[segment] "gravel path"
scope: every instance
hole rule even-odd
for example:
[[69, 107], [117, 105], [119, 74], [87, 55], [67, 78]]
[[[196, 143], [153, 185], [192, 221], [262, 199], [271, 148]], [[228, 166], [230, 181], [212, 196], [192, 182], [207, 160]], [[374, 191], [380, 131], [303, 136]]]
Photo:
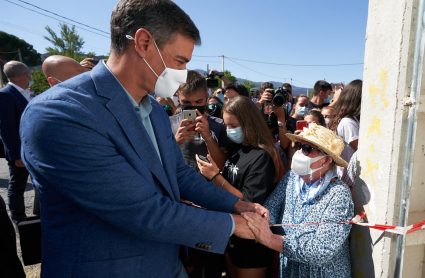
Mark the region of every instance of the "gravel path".
[[[9, 178], [9, 172], [7, 162], [5, 159], [0, 159], [0, 194], [7, 204], [7, 190]], [[33, 185], [30, 179], [28, 179], [26, 190], [24, 194], [26, 211], [26, 216], [32, 216], [33, 203], [34, 193], [33, 189]], [[28, 278], [40, 278], [40, 265], [34, 265], [32, 266], [25, 266], [24, 269], [26, 273]], [[16, 233], [18, 254], [22, 262], [22, 259], [18, 233]]]

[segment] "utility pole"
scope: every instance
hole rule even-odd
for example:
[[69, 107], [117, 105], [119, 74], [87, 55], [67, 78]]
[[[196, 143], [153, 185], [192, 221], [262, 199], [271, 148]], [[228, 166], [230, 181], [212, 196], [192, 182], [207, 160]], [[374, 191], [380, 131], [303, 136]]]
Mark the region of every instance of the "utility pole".
[[22, 57], [20, 48], [18, 48], [19, 61], [22, 63]]
[[[222, 55], [222, 71], [224, 74], [224, 55]], [[224, 82], [221, 82], [222, 88], [226, 87], [224, 86]]]
[[290, 78], [290, 84], [292, 87], [292, 78]]

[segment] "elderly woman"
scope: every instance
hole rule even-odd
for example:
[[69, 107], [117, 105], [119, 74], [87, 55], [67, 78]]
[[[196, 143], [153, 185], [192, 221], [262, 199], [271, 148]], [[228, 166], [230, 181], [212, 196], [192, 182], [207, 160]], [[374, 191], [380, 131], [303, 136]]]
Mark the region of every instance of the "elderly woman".
[[[296, 152], [293, 158], [292, 170], [286, 174], [263, 205], [270, 211], [270, 223], [277, 224], [301, 224], [290, 226], [283, 226], [275, 235], [271, 232], [269, 224], [266, 219], [251, 213], [243, 214], [250, 228], [259, 242], [270, 248], [280, 252], [280, 277], [351, 277], [351, 271], [348, 240], [351, 224], [335, 224], [339, 222], [350, 221], [353, 215], [353, 204], [350, 191], [347, 185], [340, 181], [336, 172], [335, 165], [346, 167], [348, 163], [339, 157], [344, 147], [343, 141], [334, 133], [326, 128], [313, 123], [299, 135], [286, 134], [295, 144]], [[302, 225], [308, 223], [321, 223], [317, 225]]]

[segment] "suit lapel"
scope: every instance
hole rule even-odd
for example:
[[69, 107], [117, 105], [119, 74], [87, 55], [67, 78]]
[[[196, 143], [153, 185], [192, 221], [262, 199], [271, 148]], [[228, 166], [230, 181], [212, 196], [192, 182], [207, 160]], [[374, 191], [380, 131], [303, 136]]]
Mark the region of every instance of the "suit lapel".
[[21, 102], [22, 101], [25, 106], [29, 103], [28, 102], [26, 98], [13, 86], [9, 84], [8, 86], [10, 86], [10, 90], [14, 96], [18, 98]]
[[[167, 176], [168, 181], [172, 182], [174, 175], [170, 175], [176, 170], [173, 170], [171, 163], [175, 163], [169, 158], [175, 155], [174, 150], [170, 149], [170, 145], [167, 144], [167, 135], [173, 133], [169, 132], [166, 132], [162, 129], [167, 126], [166, 124], [161, 122], [165, 115], [161, 115], [163, 108], [158, 105], [154, 105], [151, 114], [150, 112], [150, 117], [154, 131], [157, 141], [159, 151], [160, 151], [163, 167]], [[175, 186], [171, 187], [176, 197], [180, 198], [179, 188]], [[165, 120], [169, 121], [168, 116]]]
[[106, 105], [107, 109], [112, 113], [124, 131], [133, 148], [138, 155], [149, 169], [155, 176], [166, 190], [171, 198], [175, 200], [176, 196], [172, 191], [163, 167], [157, 153], [147, 132], [142, 122], [140, 117], [135, 110], [123, 88], [109, 70], [102, 63], [93, 69], [91, 73], [98, 95], [111, 99]]

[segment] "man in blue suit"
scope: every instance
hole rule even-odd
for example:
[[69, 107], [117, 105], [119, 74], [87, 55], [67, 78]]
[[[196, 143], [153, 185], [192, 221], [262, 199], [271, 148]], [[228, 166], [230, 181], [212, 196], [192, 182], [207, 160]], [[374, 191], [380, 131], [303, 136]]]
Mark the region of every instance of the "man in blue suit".
[[25, 211], [24, 194], [29, 174], [22, 161], [20, 153], [21, 143], [19, 136], [19, 128], [21, 116], [30, 99], [30, 91], [26, 89], [32, 84], [32, 79], [30, 70], [25, 64], [16, 61], [12, 61], [4, 64], [4, 72], [9, 81], [8, 85], [0, 90], [0, 145], [2, 155], [8, 162], [10, 177], [8, 189], [8, 203], [13, 222], [17, 223], [25, 220], [26, 216]]
[[[253, 238], [243, 218], [237, 214], [246, 211], [255, 211], [266, 217], [268, 212], [260, 206], [241, 201], [233, 195], [208, 182], [185, 163], [172, 133], [168, 117], [163, 108], [147, 92], [154, 92], [161, 96], [173, 95], [179, 85], [185, 81], [186, 64], [190, 61], [195, 44], [200, 44], [199, 31], [186, 13], [170, 0], [121, 0], [111, 14], [111, 55], [107, 62], [102, 61], [92, 70], [53, 87], [30, 103], [23, 116], [21, 124], [22, 156], [40, 193], [42, 241], [42, 277], [112, 277], [116, 278], [157, 277], [187, 277], [179, 257], [179, 251], [184, 254], [185, 246], [222, 254], [232, 233], [245, 238]], [[202, 210], [179, 203], [182, 197], [210, 210]]]

